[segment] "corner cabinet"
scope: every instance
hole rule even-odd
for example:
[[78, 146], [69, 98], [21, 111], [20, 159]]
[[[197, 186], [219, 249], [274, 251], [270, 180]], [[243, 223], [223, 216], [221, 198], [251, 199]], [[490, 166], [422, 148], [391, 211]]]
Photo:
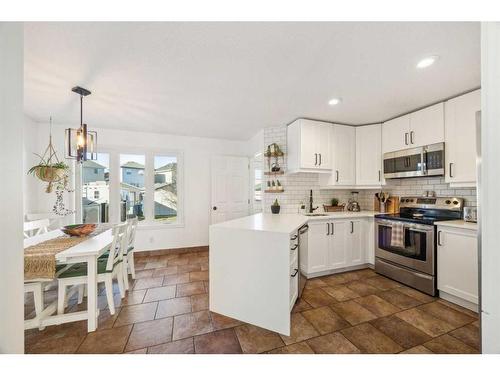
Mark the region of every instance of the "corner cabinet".
[[445, 181], [453, 187], [468, 187], [475, 186], [477, 182], [476, 167], [476, 112], [481, 110], [481, 104], [480, 89], [449, 100], [445, 104], [445, 158], [446, 162], [445, 171]]
[[330, 173], [332, 168], [331, 163], [331, 138], [332, 124], [318, 121], [303, 119], [299, 119], [287, 126], [287, 167], [289, 173], [305, 172], [326, 173]]
[[349, 220], [343, 219], [338, 219], [323, 221], [309, 221], [309, 228], [307, 254], [301, 254], [301, 270], [308, 277], [312, 277], [346, 270], [352, 267], [367, 265], [367, 256], [366, 249], [369, 243], [367, 234], [372, 233], [369, 229], [369, 225], [373, 225], [373, 220], [354, 218]]
[[438, 225], [437, 229], [438, 233], [437, 260], [437, 285], [440, 297], [444, 299], [477, 312], [479, 295], [478, 284], [478, 257], [477, 234], [475, 230], [454, 228], [452, 227]]
[[383, 153], [395, 151], [437, 143], [444, 142], [444, 103], [439, 103], [423, 109], [394, 119], [383, 123], [382, 128], [382, 147]]
[[377, 124], [373, 125], [355, 127], [356, 145], [356, 186], [379, 186], [384, 184], [382, 169], [382, 133], [381, 124]]
[[325, 186], [352, 186], [356, 185], [356, 128], [352, 126], [349, 126], [333, 124], [331, 132], [331, 174], [320, 176], [320, 185]]

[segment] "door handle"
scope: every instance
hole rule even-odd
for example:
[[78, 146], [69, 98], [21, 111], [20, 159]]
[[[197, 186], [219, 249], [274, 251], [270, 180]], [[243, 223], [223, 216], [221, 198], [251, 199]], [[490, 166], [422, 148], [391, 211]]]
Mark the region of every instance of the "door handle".
[[215, 212], [217, 210], [217, 206], [213, 206], [212, 210], [213, 209]]
[[452, 175], [452, 167], [454, 163], [451, 163], [450, 161], [449, 166], [449, 177], [451, 178], [455, 177]]
[[339, 182], [339, 172], [340, 171], [336, 170], [336, 182]]
[[410, 131], [410, 143], [413, 144], [414, 144], [413, 137], [414, 139], [413, 134], [414, 136], [414, 131]]
[[350, 231], [351, 234], [354, 233], [354, 223], [355, 222], [351, 221], [351, 233]]
[[327, 225], [327, 236], [331, 235], [330, 234], [330, 223], [326, 223]]
[[442, 246], [441, 239], [441, 232], [443, 231], [438, 231], [438, 236], [437, 240], [438, 246]]
[[322, 162], [322, 157], [320, 152], [319, 154], [319, 166], [321, 166]]
[[408, 141], [408, 133], [405, 133], [405, 144], [408, 145], [409, 144]]
[[291, 277], [295, 277], [298, 273], [298, 269], [296, 267], [295, 271], [291, 276]]

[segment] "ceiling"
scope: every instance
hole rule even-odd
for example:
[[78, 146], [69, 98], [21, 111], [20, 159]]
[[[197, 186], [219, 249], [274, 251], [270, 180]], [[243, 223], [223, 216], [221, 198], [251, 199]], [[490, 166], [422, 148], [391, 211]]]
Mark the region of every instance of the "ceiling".
[[[480, 23], [447, 22], [439, 23], [380, 23], [346, 22], [312, 23], [27, 23], [25, 30], [25, 110], [27, 115], [40, 122], [46, 122], [51, 115], [56, 123], [79, 123], [79, 97], [70, 91], [73, 86], [80, 85], [92, 91], [92, 95], [85, 99], [84, 120], [92, 127], [158, 132], [194, 136], [246, 140], [263, 127], [284, 125], [299, 117], [304, 117], [351, 124], [361, 124], [378, 122], [477, 87], [480, 83]], [[440, 55], [438, 62], [429, 68], [417, 71], [415, 64], [427, 55]], [[336, 106], [328, 106], [331, 97], [342, 97], [342, 103]]]

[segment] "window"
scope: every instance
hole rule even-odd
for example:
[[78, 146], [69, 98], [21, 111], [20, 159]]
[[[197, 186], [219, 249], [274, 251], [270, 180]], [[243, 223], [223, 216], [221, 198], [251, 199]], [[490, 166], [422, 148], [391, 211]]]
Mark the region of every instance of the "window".
[[262, 153], [259, 153], [254, 156], [253, 161], [254, 178], [253, 183], [253, 212], [262, 212], [262, 191], [263, 163], [263, 158]]
[[177, 160], [177, 156], [173, 155], [169, 156], [154, 156], [154, 219], [158, 221], [173, 222], [177, 221], [178, 202], [177, 189], [177, 169], [178, 165]]
[[121, 170], [120, 177], [120, 216], [121, 221], [125, 221], [128, 218], [137, 217], [139, 221], [144, 220], [144, 206], [145, 184], [144, 176], [145, 162], [145, 155], [125, 154], [120, 154], [120, 166]]
[[82, 177], [81, 196], [82, 208], [81, 210], [83, 223], [101, 223], [109, 221], [109, 197], [110, 193], [109, 184], [109, 154], [105, 153], [98, 153], [96, 161], [88, 160], [83, 162], [81, 171]]

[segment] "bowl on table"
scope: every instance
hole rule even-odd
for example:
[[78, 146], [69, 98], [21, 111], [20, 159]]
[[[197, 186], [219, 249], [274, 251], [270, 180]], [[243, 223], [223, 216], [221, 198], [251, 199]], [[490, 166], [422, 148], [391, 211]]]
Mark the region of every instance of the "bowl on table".
[[87, 236], [93, 232], [94, 232], [97, 226], [96, 224], [75, 224], [73, 225], [68, 225], [61, 228], [62, 231], [66, 234], [70, 236], [76, 237], [80, 237]]

